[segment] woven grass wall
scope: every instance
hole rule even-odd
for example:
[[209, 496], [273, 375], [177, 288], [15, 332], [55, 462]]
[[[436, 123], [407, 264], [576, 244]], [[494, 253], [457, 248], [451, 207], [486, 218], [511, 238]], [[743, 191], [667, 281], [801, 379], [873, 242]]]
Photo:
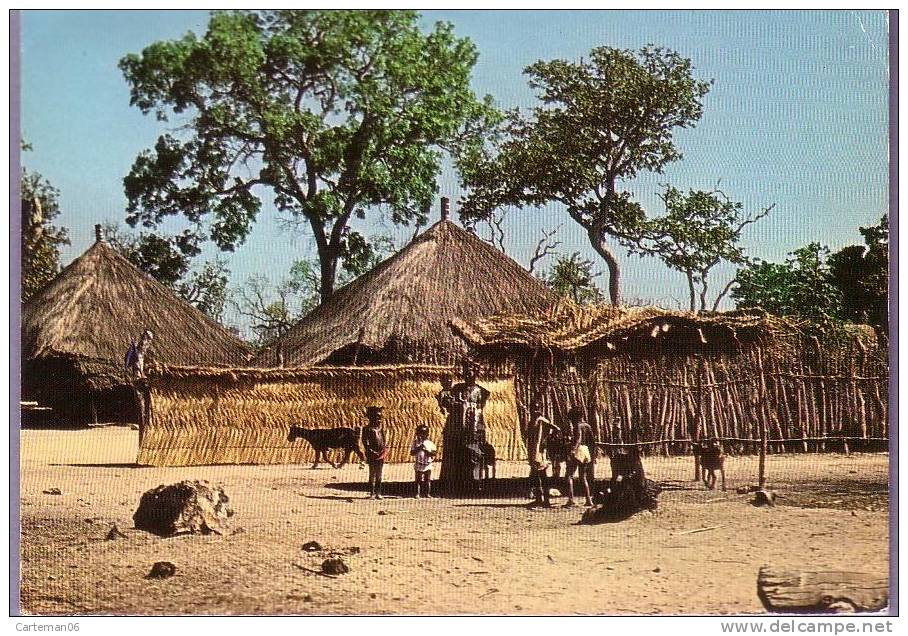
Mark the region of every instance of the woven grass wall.
[[[144, 465], [173, 466], [216, 464], [265, 464], [313, 462], [314, 454], [310, 445], [302, 439], [289, 444], [287, 434], [291, 424], [309, 428], [358, 427], [365, 426], [364, 409], [371, 404], [385, 406], [385, 426], [391, 447], [389, 462], [410, 462], [409, 448], [417, 423], [429, 424], [431, 438], [437, 443], [443, 460], [442, 433], [444, 419], [435, 399], [443, 375], [453, 373], [449, 367], [408, 365], [379, 367], [316, 367], [296, 370], [278, 369], [209, 369], [177, 367], [155, 369], [151, 376], [152, 419], [142, 432], [137, 462]], [[523, 459], [527, 454], [519, 430], [514, 383], [510, 377], [482, 378], [479, 382], [492, 392], [485, 410], [488, 441], [495, 446], [500, 459]], [[331, 457], [339, 462], [338, 450]]]

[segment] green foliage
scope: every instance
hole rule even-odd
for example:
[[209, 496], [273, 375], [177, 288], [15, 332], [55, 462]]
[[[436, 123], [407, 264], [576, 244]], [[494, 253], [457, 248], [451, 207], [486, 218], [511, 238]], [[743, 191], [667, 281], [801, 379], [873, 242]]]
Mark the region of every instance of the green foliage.
[[455, 37], [451, 24], [438, 23], [429, 34], [420, 32], [418, 14], [411, 11], [282, 11], [214, 12], [202, 39], [188, 33], [182, 39], [153, 43], [139, 55], [128, 55], [119, 63], [131, 90], [131, 104], [161, 120], [179, 119], [181, 134], [162, 134], [154, 149], [140, 153], [124, 183], [128, 204], [128, 223], [153, 227], [170, 215], [181, 215], [202, 228], [221, 249], [232, 250], [246, 239], [261, 209], [261, 191], [271, 190], [278, 211], [302, 221], [313, 233], [320, 262], [319, 272], [322, 300], [332, 293], [339, 260], [350, 261], [347, 271], [358, 271], [369, 253], [364, 245], [343, 235], [353, 218], [365, 218], [367, 207], [384, 205], [394, 223], [423, 222], [437, 188], [436, 177], [444, 151], [459, 157], [475, 154], [483, 128], [497, 117], [488, 100], [479, 101], [470, 89], [470, 75], [478, 54], [470, 40]]
[[784, 264], [757, 262], [739, 271], [736, 280], [738, 287], [731, 292], [740, 308], [760, 307], [773, 313], [804, 318], [824, 328], [840, 326], [842, 322], [869, 324], [884, 332], [888, 332], [888, 261], [889, 239], [887, 214], [876, 226], [858, 228], [865, 239], [865, 246], [851, 245], [831, 254], [828, 248], [812, 243], [791, 253]]
[[221, 322], [227, 299], [227, 285], [230, 273], [225, 261], [219, 260], [206, 261], [198, 270], [192, 271], [176, 287], [177, 292], [185, 299], [211, 318]]
[[790, 253], [785, 263], [781, 264], [758, 261], [739, 271], [736, 279], [737, 287], [731, 293], [739, 308], [760, 308], [778, 315], [803, 318], [822, 327], [828, 326], [842, 317], [842, 295], [831, 279], [831, 274], [827, 261], [829, 250], [816, 242]]
[[[51, 223], [59, 214], [59, 191], [38, 173], [23, 169], [20, 184], [22, 224], [21, 247], [22, 268], [21, 275], [21, 298], [24, 303], [55, 277], [60, 270], [60, 247], [69, 244], [66, 228], [57, 228]], [[23, 143], [21, 148], [28, 151], [31, 147]]]
[[221, 321], [226, 300], [226, 287], [230, 272], [223, 260], [208, 261], [193, 270], [193, 258], [199, 255], [201, 251], [195, 236], [190, 230], [173, 236], [166, 236], [151, 232], [141, 232], [137, 234], [122, 230], [117, 223], [105, 223], [103, 229], [105, 241], [120, 252], [128, 260], [139, 269], [173, 290], [186, 300], [215, 320]]
[[385, 235], [374, 235], [368, 239], [353, 231], [348, 235], [345, 247], [345, 257], [343, 263], [343, 270], [338, 281], [340, 286], [348, 283], [371, 270], [384, 260], [391, 256], [396, 250], [392, 237]]
[[569, 256], [558, 255], [553, 265], [541, 277], [548, 287], [558, 295], [569, 298], [579, 304], [593, 304], [603, 301], [603, 296], [596, 284], [594, 279], [601, 274], [593, 272], [593, 263], [587, 259], [582, 258], [577, 251]]
[[884, 215], [877, 226], [859, 228], [865, 242], [865, 246], [855, 245], [845, 247], [829, 256], [828, 261], [832, 282], [840, 291], [842, 298], [842, 318], [850, 322], [871, 324], [888, 333], [888, 324], [889, 232], [888, 215]]
[[573, 220], [586, 229], [591, 243], [609, 266], [611, 302], [618, 304], [620, 270], [615, 255], [605, 241], [608, 235], [628, 247], [633, 246], [646, 226], [646, 213], [628, 192], [618, 192], [618, 183], [634, 178], [641, 171], [660, 172], [667, 163], [683, 158], [672, 139], [675, 129], [693, 127], [702, 114], [702, 100], [712, 83], [693, 78], [691, 61], [670, 50], [647, 47], [637, 52], [601, 46], [592, 50], [589, 60], [537, 62], [526, 69], [530, 85], [539, 91], [540, 104], [528, 116], [512, 111], [491, 147], [475, 153], [462, 171], [464, 185], [472, 190], [461, 211], [465, 217], [482, 218], [501, 206], [540, 206], [552, 201], [562, 203]]
[[[754, 214], [745, 212], [742, 203], [730, 200], [722, 191], [691, 190], [686, 194], [671, 186], [666, 186], [664, 192], [660, 195], [665, 205], [665, 214], [648, 222], [640, 240], [632, 249], [640, 254], [658, 257], [669, 267], [685, 274], [689, 285], [690, 311], [707, 310], [708, 277], [712, 269], [723, 261], [740, 266], [749, 262], [740, 240], [743, 229], [766, 216], [772, 208], [766, 208]], [[731, 281], [715, 298], [711, 308], [714, 312], [731, 287]]]

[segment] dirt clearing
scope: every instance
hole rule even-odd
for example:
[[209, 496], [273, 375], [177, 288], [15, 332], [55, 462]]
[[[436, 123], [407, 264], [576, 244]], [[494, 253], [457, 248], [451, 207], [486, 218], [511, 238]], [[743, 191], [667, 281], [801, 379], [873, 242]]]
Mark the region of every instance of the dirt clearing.
[[[728, 492], [708, 491], [691, 480], [691, 458], [644, 458], [647, 475], [664, 484], [657, 513], [640, 513], [621, 523], [577, 526], [582, 509], [527, 510], [521, 486], [483, 498], [418, 500], [401, 496], [374, 502], [363, 498], [366, 472], [355, 465], [336, 470], [293, 465], [144, 468], [134, 467], [138, 432], [118, 427], [74, 431], [25, 430], [21, 433], [22, 611], [31, 614], [727, 614], [764, 612], [756, 594], [756, 573], [763, 564], [814, 569], [858, 569], [876, 574], [888, 572], [888, 454], [769, 456], [767, 464], [768, 483], [784, 495], [775, 508], [755, 508], [734, 488], [755, 483], [757, 458], [727, 458]], [[165, 539], [134, 529], [132, 517], [143, 491], [185, 479], [203, 479], [223, 487], [236, 513], [227, 536], [187, 536]], [[386, 478], [390, 493], [410, 494], [411, 465], [386, 466]], [[145, 579], [153, 562], [173, 562], [177, 573], [167, 579]], [[320, 572], [322, 562], [339, 554], [350, 572], [330, 577]], [[500, 463], [498, 477], [521, 477], [527, 473], [523, 463]], [[115, 523], [126, 538], [105, 539]], [[599, 461], [597, 479], [607, 476], [607, 462]], [[309, 540], [320, 543], [321, 551], [302, 550]]]

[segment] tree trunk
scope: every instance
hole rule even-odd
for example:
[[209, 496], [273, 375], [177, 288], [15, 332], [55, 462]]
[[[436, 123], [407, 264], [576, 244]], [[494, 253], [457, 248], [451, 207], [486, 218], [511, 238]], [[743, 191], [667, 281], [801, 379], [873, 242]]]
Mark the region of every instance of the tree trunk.
[[620, 282], [621, 272], [619, 263], [612, 249], [606, 243], [602, 231], [597, 230], [595, 227], [588, 230], [588, 235], [592, 245], [595, 250], [605, 261], [609, 271], [609, 295], [612, 305], [617, 306], [621, 305], [620, 286]]
[[689, 308], [691, 312], [696, 312], [696, 302], [695, 287], [693, 279], [693, 274], [691, 270], [687, 270], [686, 273], [689, 289]]
[[320, 271], [320, 302], [325, 303], [328, 299], [333, 294], [336, 276], [337, 262], [338, 258], [330, 256], [319, 251]]

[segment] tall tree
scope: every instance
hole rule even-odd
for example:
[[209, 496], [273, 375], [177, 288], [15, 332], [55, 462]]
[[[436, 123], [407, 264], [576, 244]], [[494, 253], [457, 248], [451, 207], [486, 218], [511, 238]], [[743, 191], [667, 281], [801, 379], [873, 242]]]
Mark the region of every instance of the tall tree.
[[768, 215], [773, 206], [754, 212], [745, 212], [742, 203], [733, 201], [724, 193], [717, 189], [711, 191], [691, 190], [686, 194], [671, 186], [667, 186], [660, 196], [665, 206], [665, 214], [652, 220], [633, 251], [659, 258], [669, 267], [685, 274], [688, 286], [690, 311], [716, 310], [735, 282], [734, 277], [715, 296], [711, 305], [707, 303], [710, 272], [722, 262], [740, 266], [750, 262], [740, 242], [742, 230]]
[[539, 90], [541, 103], [528, 116], [512, 111], [495, 147], [474, 152], [462, 170], [463, 184], [471, 190], [462, 208], [462, 214], [481, 218], [500, 206], [539, 206], [553, 201], [562, 203], [572, 219], [585, 229], [591, 244], [607, 264], [609, 272], [609, 295], [613, 304], [620, 304], [620, 265], [610, 237], [627, 246], [634, 245], [646, 223], [646, 212], [619, 186], [644, 171], [661, 172], [665, 165], [682, 157], [673, 140], [674, 130], [694, 126], [702, 114], [702, 101], [712, 82], [694, 79], [691, 61], [667, 49], [647, 47], [637, 52], [606, 47], [593, 48], [587, 61], [572, 62], [563, 60], [539, 61], [525, 69], [531, 87]]
[[436, 178], [445, 151], [458, 157], [475, 154], [483, 128], [497, 117], [489, 99], [479, 100], [470, 88], [470, 76], [478, 54], [469, 39], [455, 37], [451, 24], [439, 23], [428, 34], [419, 30], [419, 15], [411, 11], [281, 11], [212, 13], [206, 34], [200, 39], [191, 33], [178, 40], [157, 42], [138, 55], [129, 55], [119, 63], [131, 90], [131, 104], [166, 121], [175, 114], [180, 124], [176, 131], [160, 136], [154, 148], [139, 155], [124, 182], [128, 202], [128, 223], [154, 226], [170, 215], [184, 215], [199, 235], [205, 233], [222, 249], [230, 251], [245, 240], [260, 211], [262, 197], [269, 189], [280, 212], [305, 221], [312, 233], [318, 251], [321, 300], [334, 291], [339, 262], [362, 258], [368, 242], [350, 224], [366, 216], [369, 206], [384, 206], [394, 223], [424, 222], [437, 187]]
[[850, 322], [871, 324], [888, 333], [889, 226], [888, 215], [884, 215], [878, 225], [858, 228], [864, 238], [865, 246], [853, 245], [845, 247], [829, 256], [828, 263], [832, 282], [842, 295], [842, 317]]
[[557, 256], [552, 266], [541, 277], [548, 287], [557, 294], [570, 299], [579, 304], [594, 304], [602, 301], [603, 295], [595, 282], [595, 278], [599, 276], [599, 272], [593, 272], [593, 263], [587, 259], [582, 258], [577, 251], [568, 256], [562, 255]]
[[[59, 214], [59, 191], [38, 173], [23, 168], [20, 181], [21, 189], [20, 196], [22, 220], [21, 251], [21, 298], [24, 303], [55, 277], [60, 270], [60, 247], [69, 243], [66, 229], [57, 227], [51, 223]], [[22, 150], [30, 150], [30, 145], [22, 143]]]

